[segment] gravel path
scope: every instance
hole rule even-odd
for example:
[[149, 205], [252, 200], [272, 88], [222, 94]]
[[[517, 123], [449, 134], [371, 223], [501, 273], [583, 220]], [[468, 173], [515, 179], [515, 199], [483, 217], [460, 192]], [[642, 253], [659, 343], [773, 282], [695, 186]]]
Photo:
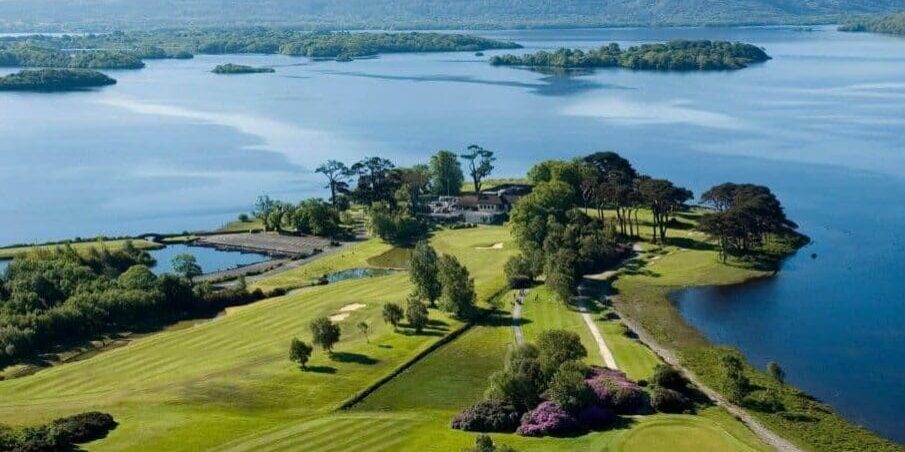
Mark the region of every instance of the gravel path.
[[517, 345], [522, 345], [525, 343], [521, 324], [522, 312], [522, 307], [528, 293], [528, 289], [521, 289], [517, 294], [515, 303], [512, 312], [513, 328], [515, 339]]
[[618, 370], [618, 367], [614, 356], [605, 341], [587, 306], [585, 301], [580, 301], [578, 305], [582, 318], [589, 329], [594, 339], [597, 344], [600, 355], [606, 367], [611, 369]]
[[715, 391], [705, 385], [690, 371], [681, 365], [680, 361], [674, 353], [657, 343], [649, 333], [638, 324], [627, 317], [617, 310], [622, 322], [638, 336], [639, 340], [645, 344], [666, 362], [682, 372], [688, 380], [696, 386], [718, 405], [721, 406], [744, 423], [764, 442], [778, 451], [783, 452], [802, 452], [799, 448], [765, 427], [745, 410], [732, 403]]

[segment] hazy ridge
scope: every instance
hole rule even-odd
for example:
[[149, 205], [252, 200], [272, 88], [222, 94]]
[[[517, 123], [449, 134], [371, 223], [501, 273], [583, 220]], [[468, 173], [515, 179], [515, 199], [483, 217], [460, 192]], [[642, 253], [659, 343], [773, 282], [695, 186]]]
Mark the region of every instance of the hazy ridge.
[[52, 31], [102, 30], [115, 28], [241, 26], [267, 25], [312, 28], [500, 28], [623, 25], [695, 25], [824, 23], [836, 21], [845, 16], [883, 13], [905, 9], [905, 0], [558, 0], [259, 0], [0, 0], [0, 31], [29, 31], [38, 29]]

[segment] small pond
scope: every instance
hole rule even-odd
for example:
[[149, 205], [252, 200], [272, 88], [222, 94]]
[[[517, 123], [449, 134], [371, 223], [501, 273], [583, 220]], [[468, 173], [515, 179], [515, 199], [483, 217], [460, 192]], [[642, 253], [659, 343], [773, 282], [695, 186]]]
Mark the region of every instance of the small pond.
[[190, 246], [179, 244], [170, 245], [165, 248], [148, 251], [157, 261], [154, 272], [160, 274], [172, 271], [171, 260], [179, 254], [189, 254], [195, 257], [203, 272], [207, 273], [235, 268], [264, 261], [268, 259], [266, 255], [233, 251], [225, 251], [212, 248]]
[[325, 275], [324, 279], [330, 284], [343, 281], [357, 279], [390, 275], [396, 273], [397, 270], [377, 268], [353, 268]]

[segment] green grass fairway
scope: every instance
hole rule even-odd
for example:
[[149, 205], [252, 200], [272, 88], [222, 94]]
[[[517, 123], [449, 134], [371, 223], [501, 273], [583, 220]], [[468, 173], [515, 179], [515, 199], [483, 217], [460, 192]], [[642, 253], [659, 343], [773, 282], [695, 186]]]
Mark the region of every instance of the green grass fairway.
[[[107, 241], [88, 241], [69, 244], [73, 249], [79, 252], [86, 252], [91, 248], [98, 248], [104, 246], [111, 250], [116, 250], [121, 248], [127, 240], [111, 240]], [[53, 245], [44, 245], [26, 246], [6, 248], [0, 248], [0, 259], [11, 259], [20, 254], [36, 249], [52, 250], [60, 247], [64, 247], [66, 244], [55, 244]], [[133, 245], [137, 248], [147, 250], [163, 248], [164, 246], [147, 240], [140, 239], [132, 240]]]
[[531, 289], [522, 309], [523, 331], [526, 341], [533, 342], [544, 330], [562, 329], [574, 332], [580, 336], [582, 343], [588, 352], [587, 363], [602, 366], [603, 362], [596, 343], [577, 309], [560, 301], [544, 286], [539, 286]]
[[721, 452], [730, 450], [741, 451], [752, 451], [756, 450], [738, 439], [722, 428], [700, 417], [677, 415], [660, 415], [654, 419], [637, 426], [619, 437], [610, 448], [619, 452], [648, 452], [685, 450], [700, 452]]
[[637, 340], [626, 336], [627, 328], [617, 320], [605, 320], [598, 317], [595, 320], [621, 371], [625, 372], [628, 377], [635, 380], [645, 379], [649, 380], [653, 374], [655, 367], [662, 362], [651, 350]]

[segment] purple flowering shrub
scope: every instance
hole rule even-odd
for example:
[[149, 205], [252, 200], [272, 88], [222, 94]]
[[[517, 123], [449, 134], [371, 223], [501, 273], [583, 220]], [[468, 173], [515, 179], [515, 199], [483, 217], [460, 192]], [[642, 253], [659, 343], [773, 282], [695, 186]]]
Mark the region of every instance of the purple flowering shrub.
[[616, 419], [615, 414], [609, 409], [593, 404], [582, 409], [576, 417], [579, 424], [583, 427], [589, 430], [599, 430], [604, 429], [612, 425]]
[[520, 419], [520, 414], [515, 407], [507, 402], [495, 400], [483, 400], [464, 410], [455, 417], [450, 424], [452, 428], [468, 431], [487, 432], [514, 432], [519, 425]]
[[622, 414], [634, 413], [642, 407], [644, 400], [643, 390], [634, 382], [626, 377], [622, 372], [606, 368], [593, 367], [586, 381], [598, 399], [599, 404], [605, 407], [610, 408], [617, 413]]
[[533, 410], [527, 413], [523, 416], [521, 424], [517, 429], [517, 433], [524, 436], [536, 436], [559, 435], [572, 433], [578, 430], [579, 426], [574, 418], [560, 406], [556, 402], [544, 401]]

